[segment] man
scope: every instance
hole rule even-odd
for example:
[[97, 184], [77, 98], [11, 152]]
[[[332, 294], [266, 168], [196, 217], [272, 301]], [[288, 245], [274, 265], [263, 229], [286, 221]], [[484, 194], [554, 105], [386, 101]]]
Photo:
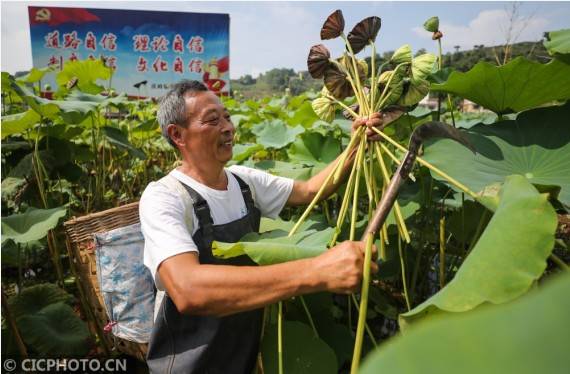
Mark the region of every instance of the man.
[[[364, 246], [358, 242], [344, 242], [314, 258], [267, 266], [257, 266], [246, 256], [225, 260], [215, 258], [211, 252], [211, 241], [237, 242], [246, 233], [259, 230], [260, 215], [276, 218], [285, 205], [296, 206], [310, 203], [332, 169], [334, 162], [308, 181], [295, 181], [241, 166], [223, 167], [231, 158], [235, 129], [228, 112], [221, 103], [218, 97], [197, 81], [182, 81], [174, 86], [161, 101], [157, 116], [164, 136], [180, 153], [183, 164], [161, 180], [147, 185], [140, 202], [140, 218], [145, 241], [145, 264], [151, 271], [158, 289], [167, 291], [157, 314], [149, 346], [147, 362], [152, 373], [250, 373], [254, 367], [262, 323], [262, 307], [298, 295], [323, 291], [351, 293], [359, 289], [363, 271]], [[345, 178], [354, 157], [354, 151], [340, 181], [326, 187], [323, 198], [330, 196]], [[355, 121], [352, 127], [381, 125], [379, 114], [370, 119]], [[185, 204], [184, 196], [191, 196], [191, 204]], [[372, 263], [372, 271], [377, 272], [377, 265]]]

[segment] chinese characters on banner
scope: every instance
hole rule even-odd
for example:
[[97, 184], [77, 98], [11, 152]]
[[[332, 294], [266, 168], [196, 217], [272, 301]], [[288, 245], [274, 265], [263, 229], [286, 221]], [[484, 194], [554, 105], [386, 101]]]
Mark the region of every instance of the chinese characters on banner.
[[158, 96], [164, 94], [164, 90], [181, 79], [197, 79], [203, 81], [210, 89], [222, 94], [229, 92], [229, 16], [225, 14], [208, 14], [79, 8], [37, 7], [29, 6], [29, 11], [34, 67], [43, 67], [47, 65], [61, 70], [66, 62], [87, 59], [100, 59], [109, 67], [113, 69], [113, 85], [116, 89], [129, 94], [140, 94], [140, 83], [144, 82], [149, 96]]

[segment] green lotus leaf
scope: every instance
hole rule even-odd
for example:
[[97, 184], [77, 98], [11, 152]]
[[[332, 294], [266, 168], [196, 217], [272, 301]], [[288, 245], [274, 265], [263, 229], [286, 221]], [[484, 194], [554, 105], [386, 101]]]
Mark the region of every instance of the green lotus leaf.
[[338, 156], [341, 152], [341, 145], [339, 140], [330, 136], [325, 136], [318, 133], [310, 132], [306, 132], [292, 143], [287, 151], [290, 160], [295, 163], [306, 165], [314, 166], [320, 169], [324, 168]]
[[412, 77], [412, 83], [418, 85], [423, 84], [424, 79], [425, 80], [435, 71], [437, 58], [435, 55], [427, 53], [429, 54], [423, 54], [414, 58], [413, 57], [411, 69]]
[[65, 63], [63, 69], [56, 77], [56, 82], [63, 92], [67, 91], [66, 86], [71, 79], [78, 79], [77, 86], [82, 92], [92, 94], [98, 94], [104, 90], [104, 88], [96, 83], [98, 79], [107, 80], [111, 78], [111, 69], [104, 64], [100, 59], [93, 60], [88, 59], [81, 61], [69, 61]]
[[28, 83], [35, 83], [39, 81], [49, 72], [53, 71], [52, 67], [47, 67], [38, 69], [34, 67], [33, 66], [29, 73], [22, 77], [17, 78], [17, 81]]
[[429, 32], [437, 32], [439, 29], [439, 18], [436, 16], [429, 18], [423, 25], [425, 30]]
[[557, 225], [557, 216], [546, 195], [542, 195], [522, 176], [515, 175], [507, 177], [500, 193], [500, 201], [497, 209], [479, 240], [454, 277], [445, 287], [433, 296], [407, 313], [400, 315], [400, 326], [404, 329], [411, 323], [432, 318], [447, 313], [467, 312], [484, 304], [502, 304], [513, 300], [527, 292], [542, 274], [546, 267], [546, 261], [552, 250], [554, 243], [554, 235]]
[[11, 215], [6, 217], [2, 217], [1, 221], [2, 243], [10, 238], [17, 243], [26, 243], [34, 240], [38, 240], [46, 236], [48, 231], [56, 227], [60, 219], [66, 215], [67, 210], [64, 206], [51, 209], [40, 209], [30, 208], [24, 213]]
[[555, 59], [546, 64], [542, 64], [531, 61], [523, 57], [518, 57], [507, 64], [499, 67], [486, 62], [479, 62], [469, 71], [465, 73], [453, 71], [446, 82], [441, 84], [432, 84], [431, 90], [450, 93], [470, 100], [488, 109], [500, 114], [524, 111], [557, 100], [563, 101], [570, 98], [570, 65]]
[[307, 180], [318, 173], [322, 168], [315, 166], [307, 166], [297, 163], [280, 161], [270, 160], [264, 160], [248, 166], [264, 170], [274, 175], [285, 177], [297, 180]]
[[403, 94], [397, 102], [398, 105], [407, 106], [411, 106], [416, 104], [422, 100], [429, 92], [430, 87], [429, 83], [425, 80], [416, 80], [416, 83], [409, 82], [409, 84], [405, 85]]
[[335, 117], [335, 112], [336, 110], [334, 101], [328, 98], [324, 97], [320, 97], [312, 101], [312, 107], [314, 111], [319, 117], [321, 119], [327, 122], [332, 122]]
[[53, 284], [40, 284], [25, 289], [18, 295], [8, 300], [16, 319], [18, 327], [25, 343], [42, 355], [60, 355], [77, 356], [85, 355], [89, 349], [88, 341], [90, 334], [86, 324], [82, 321], [68, 304], [73, 300], [72, 296]]
[[547, 40], [544, 41], [544, 45], [548, 51], [550, 55], [554, 56], [561, 55], [565, 55], [570, 54], [570, 29], [562, 29], [564, 30], [553, 31], [547, 33]]
[[120, 149], [128, 151], [131, 155], [137, 158], [142, 160], [146, 159], [146, 154], [141, 149], [136, 147], [130, 143], [127, 136], [124, 132], [117, 128], [108, 126], [102, 127], [102, 128], [107, 140], [113, 145]]
[[328, 243], [332, 237], [333, 231], [332, 227], [320, 230], [309, 229], [297, 233], [288, 238], [288, 232], [281, 230], [276, 230], [263, 233], [262, 234], [252, 233], [246, 235], [238, 243], [226, 243], [214, 241], [212, 245], [212, 251], [215, 256], [226, 259], [243, 255], [247, 255], [254, 261], [260, 265], [268, 265], [306, 258], [314, 257], [326, 251]]
[[[426, 143], [424, 150], [424, 158], [477, 193], [490, 184], [503, 182], [505, 177], [512, 174], [522, 175], [535, 185], [559, 186], [561, 190], [558, 199], [566, 205], [570, 205], [570, 132], [568, 128], [568, 118], [570, 118], [570, 104], [558, 107], [539, 108], [521, 113], [513, 120], [502, 121], [491, 125], [476, 125], [467, 130], [462, 130], [477, 150], [476, 156], [464, 147], [450, 140], [441, 139]], [[433, 177], [442, 180], [439, 176], [432, 173]]]
[[381, 105], [381, 109], [396, 103], [400, 99], [402, 94], [404, 90], [404, 75], [401, 69], [397, 71], [386, 71], [381, 74], [379, 78], [379, 89], [377, 95], [381, 95], [384, 91], [389, 81], [389, 86], [387, 91], [387, 98], [381, 99], [385, 102]]
[[252, 127], [252, 131], [257, 137], [257, 142], [267, 148], [272, 148], [279, 149], [285, 147], [294, 141], [297, 136], [306, 130], [301, 126], [291, 127], [281, 120], [273, 120], [271, 121], [266, 121], [258, 124]]
[[3, 139], [11, 135], [18, 134], [23, 134], [27, 130], [32, 128], [40, 121], [41, 117], [37, 112], [32, 109], [28, 109], [27, 111], [20, 113], [4, 116], [2, 117], [1, 126], [1, 138]]
[[233, 156], [232, 160], [233, 160], [239, 163], [247, 159], [252, 155], [261, 150], [263, 150], [263, 146], [259, 144], [251, 143], [246, 143], [242, 144], [235, 144], [233, 147]]
[[[405, 335], [395, 338], [368, 356], [359, 372], [363, 374], [390, 373], [451, 373], [459, 371], [468, 374], [493, 373], [518, 373], [522, 374], [547, 373], [565, 373], [570, 364], [566, 348], [570, 345], [570, 335], [565, 328], [570, 310], [570, 275], [564, 274], [546, 282], [544, 286], [515, 302], [497, 306], [491, 306], [469, 313], [446, 316], [446, 318], [422, 324]], [[413, 352], [413, 360], [409, 357]]]
[[411, 48], [409, 44], [405, 44], [396, 50], [393, 54], [391, 58], [391, 62], [396, 65], [403, 63], [412, 63], [412, 52]]
[[[283, 371], [288, 374], [329, 374], [338, 372], [337, 358], [333, 350], [322, 340], [315, 336], [311, 328], [307, 325], [303, 323], [295, 321], [283, 321]], [[279, 372], [278, 367], [277, 344], [278, 337], [277, 332], [277, 324], [271, 324], [265, 333], [261, 345], [264, 373], [271, 374], [276, 374]]]

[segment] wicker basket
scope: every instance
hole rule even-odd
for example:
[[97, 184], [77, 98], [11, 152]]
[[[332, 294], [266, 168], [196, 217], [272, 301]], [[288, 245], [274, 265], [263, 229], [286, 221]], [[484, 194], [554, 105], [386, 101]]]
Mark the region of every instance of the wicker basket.
[[66, 242], [71, 262], [80, 281], [80, 286], [89, 305], [86, 306], [94, 317], [98, 334], [106, 347], [113, 347], [120, 352], [133, 356], [144, 362], [148, 345], [129, 341], [104, 332], [104, 327], [109, 321], [101, 294], [97, 274], [94, 238], [93, 234], [108, 231], [139, 222], [138, 202], [115, 208], [72, 219], [64, 223], [64, 227], [66, 234]]

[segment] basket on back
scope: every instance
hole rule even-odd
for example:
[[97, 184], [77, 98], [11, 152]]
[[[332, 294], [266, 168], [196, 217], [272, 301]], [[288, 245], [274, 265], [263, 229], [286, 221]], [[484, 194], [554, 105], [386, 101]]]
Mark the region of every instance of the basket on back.
[[98, 277], [95, 234], [105, 233], [117, 229], [139, 223], [139, 217], [138, 202], [72, 219], [64, 223], [66, 235], [66, 242], [70, 258], [79, 279], [82, 290], [96, 323], [96, 329], [104, 346], [113, 347], [120, 352], [133, 356], [144, 362], [148, 344], [130, 341], [113, 335], [109, 328], [111, 322], [108, 316]]

